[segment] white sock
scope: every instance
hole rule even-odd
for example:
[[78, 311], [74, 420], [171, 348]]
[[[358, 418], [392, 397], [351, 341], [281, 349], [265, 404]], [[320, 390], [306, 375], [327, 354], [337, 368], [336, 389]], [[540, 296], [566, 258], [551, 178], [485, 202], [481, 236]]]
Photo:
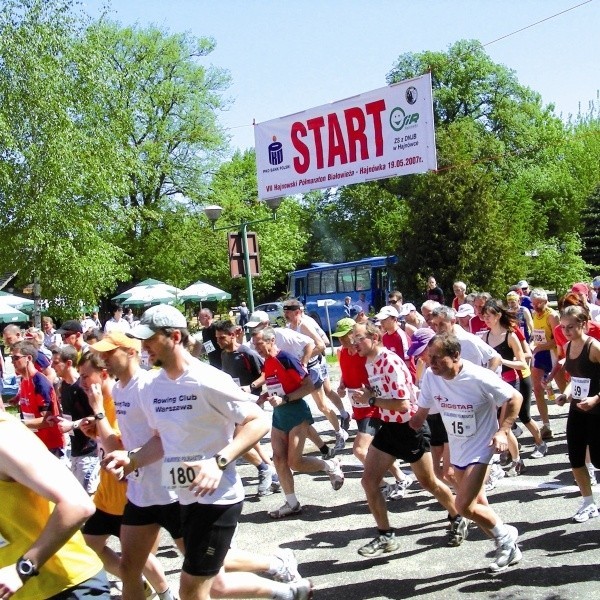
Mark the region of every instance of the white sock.
[[286, 494], [285, 497], [287, 502], [291, 507], [295, 507], [299, 503], [297, 497], [293, 493], [291, 494]]
[[507, 535], [508, 531], [507, 527], [499, 518], [494, 527], [489, 531], [495, 539], [500, 539]]
[[594, 504], [594, 500], [593, 495], [592, 496], [588, 496], [582, 497], [583, 501], [582, 503], [582, 507], [584, 507]]
[[341, 411], [340, 412], [340, 416], [343, 418], [347, 418], [349, 417], [349, 413], [345, 410]]

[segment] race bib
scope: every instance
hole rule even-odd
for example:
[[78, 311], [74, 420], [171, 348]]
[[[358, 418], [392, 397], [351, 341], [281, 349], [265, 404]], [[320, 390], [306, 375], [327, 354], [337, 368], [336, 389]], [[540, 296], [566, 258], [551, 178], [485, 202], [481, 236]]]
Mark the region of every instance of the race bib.
[[203, 343], [203, 345], [204, 349], [207, 354], [211, 353], [215, 351], [215, 347], [212, 341], [208, 340]]
[[282, 384], [278, 383], [268, 383], [266, 384], [267, 390], [269, 395], [277, 395], [282, 398], [285, 394]]
[[573, 377], [572, 375], [571, 380], [571, 394], [573, 399], [579, 401], [584, 399], [589, 396], [590, 384], [591, 382], [590, 378]]
[[360, 400], [356, 400], [354, 396], [356, 394], [360, 395], [356, 397], [362, 397], [362, 390], [356, 389], [352, 389], [348, 388], [347, 391], [348, 397], [350, 398], [352, 406], [362, 408], [368, 407], [368, 399], [364, 403]]
[[173, 456], [165, 457], [162, 464], [161, 477], [161, 482], [164, 487], [169, 490], [175, 490], [189, 487], [193, 482], [197, 474], [194, 468], [184, 463], [202, 460], [204, 457], [198, 455], [194, 456]]
[[546, 333], [544, 329], [534, 329], [532, 335], [532, 340], [535, 344], [539, 344], [546, 343]]
[[375, 375], [369, 377], [369, 385], [373, 391], [373, 395], [377, 397], [383, 397], [383, 376], [379, 374]]
[[454, 437], [463, 438], [471, 437], [476, 432], [476, 423], [475, 414], [471, 413], [466, 413], [451, 411], [443, 411], [443, 418], [448, 434]]
[[325, 360], [319, 365], [320, 375], [322, 379], [326, 379], [328, 377], [329, 373], [328, 366]]

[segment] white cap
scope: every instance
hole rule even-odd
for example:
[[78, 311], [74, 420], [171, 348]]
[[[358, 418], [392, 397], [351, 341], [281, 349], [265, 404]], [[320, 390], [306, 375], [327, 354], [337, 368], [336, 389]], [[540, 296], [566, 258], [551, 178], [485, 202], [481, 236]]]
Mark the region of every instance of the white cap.
[[522, 280], [518, 282], [517, 286], [521, 289], [528, 288], [529, 286], [528, 282], [526, 280]]
[[187, 328], [187, 322], [185, 316], [178, 310], [174, 307], [169, 305], [158, 305], [150, 308], [145, 311], [138, 325], [126, 332], [129, 337], [140, 339], [147, 339], [151, 337], [161, 328], [174, 328], [183, 329]]
[[414, 304], [410, 303], [406, 303], [401, 306], [401, 308], [399, 314], [400, 317], [405, 316], [409, 314], [410, 312], [415, 311], [417, 310]]
[[256, 311], [251, 314], [249, 321], [246, 323], [246, 327], [250, 328], [254, 328], [260, 324], [269, 322], [269, 317], [267, 313], [263, 311]]
[[471, 305], [467, 303], [460, 305], [456, 313], [457, 318], [458, 317], [473, 317], [475, 313], [474, 311], [474, 307]]
[[382, 320], [389, 317], [393, 317], [397, 319], [399, 315], [398, 311], [392, 306], [384, 306], [376, 316], [375, 318], [378, 320]]

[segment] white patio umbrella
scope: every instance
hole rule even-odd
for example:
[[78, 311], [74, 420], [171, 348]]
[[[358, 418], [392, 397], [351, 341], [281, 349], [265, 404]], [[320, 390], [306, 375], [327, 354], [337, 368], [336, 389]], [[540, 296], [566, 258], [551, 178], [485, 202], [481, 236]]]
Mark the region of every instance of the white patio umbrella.
[[[148, 279], [112, 298], [113, 301], [118, 302], [124, 305], [133, 304], [164, 303], [172, 300], [181, 294], [182, 290], [176, 287], [154, 279]], [[131, 298], [135, 298], [133, 302], [128, 302]], [[162, 297], [166, 301], [161, 301]]]
[[0, 303], [0, 323], [8, 323], [25, 322], [29, 320], [29, 316], [17, 309], [13, 307], [6, 304]]
[[231, 295], [228, 293], [210, 284], [201, 281], [197, 281], [186, 288], [178, 295], [179, 299], [186, 301], [190, 300], [199, 302], [225, 300], [231, 299]]
[[27, 298], [22, 297], [2, 291], [0, 291], [0, 303], [6, 305], [10, 306], [17, 309], [32, 309], [34, 305], [34, 300]]

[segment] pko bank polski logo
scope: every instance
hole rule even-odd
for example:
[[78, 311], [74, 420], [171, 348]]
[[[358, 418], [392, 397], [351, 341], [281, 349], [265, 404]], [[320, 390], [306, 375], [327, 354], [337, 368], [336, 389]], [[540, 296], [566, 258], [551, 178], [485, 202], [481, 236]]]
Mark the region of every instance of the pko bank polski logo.
[[277, 141], [274, 135], [273, 141], [268, 147], [268, 153], [269, 163], [274, 166], [280, 165], [283, 161], [283, 147], [282, 143]]

